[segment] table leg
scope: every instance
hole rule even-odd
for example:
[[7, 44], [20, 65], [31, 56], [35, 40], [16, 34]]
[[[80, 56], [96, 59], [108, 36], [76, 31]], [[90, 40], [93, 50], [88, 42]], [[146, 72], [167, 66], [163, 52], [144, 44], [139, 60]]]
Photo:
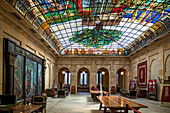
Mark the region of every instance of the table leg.
[[110, 109], [111, 111], [111, 113], [115, 113], [115, 110], [114, 109]]
[[97, 95], [95, 94], [93, 94], [93, 101], [97, 101]]
[[100, 105], [99, 110], [101, 110], [102, 106], [102, 102], [100, 102]]
[[107, 107], [104, 107], [104, 113], [106, 113]]

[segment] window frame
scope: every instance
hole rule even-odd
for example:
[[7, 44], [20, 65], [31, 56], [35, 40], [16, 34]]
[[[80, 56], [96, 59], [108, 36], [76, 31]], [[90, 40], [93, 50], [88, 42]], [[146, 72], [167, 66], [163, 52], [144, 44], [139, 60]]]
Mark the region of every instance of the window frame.
[[[70, 82], [71, 78], [70, 80], [71, 76], [71, 75], [70, 71], [66, 71], [66, 73], [64, 75], [64, 85], [66, 86], [70, 86]], [[67, 79], [67, 83], [65, 85], [65, 76], [68, 76], [66, 77]]]
[[[82, 72], [83, 71], [80, 71], [79, 76], [79, 82], [80, 86], [88, 86], [88, 74], [86, 70], [84, 75]], [[82, 79], [83, 83], [81, 85], [81, 72], [82, 74], [82, 78], [83, 80]], [[85, 84], [85, 77], [87, 73], [87, 75], [86, 80], [87, 84]]]
[[[102, 77], [102, 86], [103, 84], [103, 76], [101, 72], [99, 71], [97, 72], [96, 81], [96, 85], [99, 86], [100, 84], [100, 80]], [[100, 76], [101, 74], [101, 78]]]

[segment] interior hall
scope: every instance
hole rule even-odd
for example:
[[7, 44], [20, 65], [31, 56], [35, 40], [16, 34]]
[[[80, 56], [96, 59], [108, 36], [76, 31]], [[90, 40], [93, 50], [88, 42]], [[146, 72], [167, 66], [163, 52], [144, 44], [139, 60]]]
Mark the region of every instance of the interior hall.
[[36, 112], [59, 113], [169, 113], [170, 109], [170, 0], [0, 0], [0, 113], [32, 113]]

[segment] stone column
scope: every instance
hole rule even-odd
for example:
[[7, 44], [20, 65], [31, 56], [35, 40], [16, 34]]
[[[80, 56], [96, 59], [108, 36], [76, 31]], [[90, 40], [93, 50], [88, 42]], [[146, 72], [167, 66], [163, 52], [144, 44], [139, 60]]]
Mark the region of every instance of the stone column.
[[89, 87], [90, 91], [89, 89], [90, 92], [92, 86], [95, 86], [96, 88], [96, 72], [97, 74], [96, 65], [94, 64], [91, 65], [91, 70], [89, 70], [90, 72], [90, 82]]
[[1, 24], [2, 26], [2, 23], [1, 18], [2, 18], [0, 14], [0, 94], [4, 93], [3, 92], [2, 89], [3, 91], [3, 30]]
[[70, 88], [70, 93], [71, 91], [71, 87], [74, 86], [75, 86], [75, 91], [77, 95], [77, 74], [76, 70], [77, 68], [75, 64], [72, 64], [71, 67], [71, 75]]
[[109, 93], [111, 91], [111, 87], [114, 86], [115, 86], [116, 89], [116, 83], [115, 79], [116, 81], [116, 77], [114, 73], [115, 73], [114, 66], [112, 62], [110, 69], [110, 75], [111, 81], [109, 83], [110, 88], [109, 89]]
[[[163, 60], [164, 58], [163, 51], [164, 53], [163, 48], [161, 48], [161, 51], [159, 53], [159, 59], [158, 63], [159, 67], [159, 76], [160, 78], [164, 78], [164, 70], [163, 72], [164, 66], [164, 61]], [[157, 94], [158, 94], [157, 99], [160, 100], [161, 100], [162, 88], [159, 81], [157, 81], [157, 91], [158, 89]], [[158, 79], [157, 78], [157, 80], [158, 80]]]

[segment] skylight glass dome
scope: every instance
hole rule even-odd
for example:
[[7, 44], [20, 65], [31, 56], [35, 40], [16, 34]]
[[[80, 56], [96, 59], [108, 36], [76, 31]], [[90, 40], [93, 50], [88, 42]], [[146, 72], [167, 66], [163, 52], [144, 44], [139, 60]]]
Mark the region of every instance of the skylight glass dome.
[[134, 49], [133, 47], [142, 41], [149, 37], [153, 37], [157, 35], [161, 32], [169, 28], [167, 21], [167, 19], [169, 23], [170, 2], [167, 0], [5, 0], [9, 3], [28, 20], [51, 45], [57, 50], [60, 55], [127, 55], [129, 49]]

